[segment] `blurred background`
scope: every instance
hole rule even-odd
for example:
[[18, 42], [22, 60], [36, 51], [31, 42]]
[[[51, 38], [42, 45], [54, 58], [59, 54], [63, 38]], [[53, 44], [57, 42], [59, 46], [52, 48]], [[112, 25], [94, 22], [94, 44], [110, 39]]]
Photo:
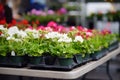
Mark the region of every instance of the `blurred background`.
[[[47, 24], [50, 20], [55, 21], [66, 26], [72, 26], [81, 25], [85, 27], [92, 28], [90, 29], [96, 28], [100, 30], [104, 27], [108, 27], [114, 32], [119, 32], [119, 28], [120, 12], [120, 1], [118, 0], [2, 0], [7, 2], [5, 3], [8, 7], [12, 9], [12, 18], [18, 21], [25, 19], [29, 21], [30, 22], [38, 20], [42, 25]], [[116, 26], [114, 29], [110, 26]], [[100, 26], [102, 25], [103, 26], [101, 28]]]
[[[119, 33], [120, 35], [120, 0], [0, 0], [0, 18], [0, 24], [4, 24], [3, 20], [6, 19], [6, 22], [11, 24], [12, 20], [19, 22], [23, 20], [27, 20], [31, 25], [33, 22], [39, 22], [40, 25], [45, 25], [50, 21], [54, 21], [67, 27], [71, 26], [75, 26], [79, 25], [92, 29], [102, 30], [106, 28], [111, 30], [114, 33]], [[106, 76], [105, 68], [106, 70], [105, 65], [107, 64], [103, 64], [103, 65], [88, 73], [87, 77], [88, 79], [86, 80], [109, 80], [107, 74]], [[113, 75], [113, 79], [116, 80], [120, 80], [120, 55], [111, 60], [111, 66], [110, 64], [111, 70], [111, 74]], [[0, 75], [0, 80], [18, 80], [17, 76], [12, 76]], [[50, 79], [34, 78], [36, 80], [48, 80]], [[30, 78], [25, 77], [24, 80], [28, 80]], [[1, 7], [1, 6], [5, 6], [3, 7]], [[79, 80], [81, 79], [76, 79]], [[3, 14], [4, 13], [6, 14]]]

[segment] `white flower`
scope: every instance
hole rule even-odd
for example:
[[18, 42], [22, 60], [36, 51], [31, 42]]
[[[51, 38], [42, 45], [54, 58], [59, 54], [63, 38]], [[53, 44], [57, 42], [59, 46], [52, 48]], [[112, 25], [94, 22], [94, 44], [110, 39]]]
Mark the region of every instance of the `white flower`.
[[50, 32], [47, 34], [45, 34], [45, 37], [48, 39], [52, 38], [50, 39], [56, 38], [60, 38], [61, 36], [61, 34], [57, 32]]
[[75, 36], [75, 38], [74, 42], [78, 42], [78, 41], [82, 43], [83, 43], [84, 39], [80, 36]]
[[64, 42], [68, 43], [72, 42], [72, 39], [67, 36], [67, 34], [62, 34], [60, 38], [59, 37], [58, 42]]
[[10, 36], [5, 39], [7, 40], [12, 40], [18, 42], [23, 40]]
[[17, 26], [14, 26], [8, 29], [8, 34], [11, 36], [15, 35], [13, 34], [18, 34], [19, 32], [19, 28], [18, 30]]
[[68, 43], [72, 42], [72, 39], [70, 38], [61, 38], [57, 41], [60, 42], [64, 42]]
[[7, 40], [15, 40], [15, 38], [11, 36], [10, 36], [5, 39]]
[[38, 33], [40, 32], [34, 29], [33, 30], [31, 29], [26, 29], [25, 32], [30, 33], [32, 33], [32, 35], [34, 38], [38, 38], [42, 35]]
[[25, 32], [27, 32], [38, 33], [38, 31], [34, 29], [26, 29]]
[[40, 35], [36, 33], [37, 34], [33, 34], [33, 36], [35, 39], [40, 37]]
[[20, 39], [14, 39], [14, 41], [19, 42], [23, 41]]
[[27, 33], [21, 30], [18, 32], [18, 36], [22, 37], [23, 38], [27, 37]]
[[0, 30], [4, 30], [3, 31], [7, 30], [7, 28], [4, 28], [4, 25], [0, 25]]
[[1, 34], [0, 37], [4, 37], [4, 34]]
[[32, 32], [32, 30], [30, 29], [26, 29], [25, 32]]
[[0, 25], [0, 30], [4, 30], [4, 26], [2, 25]]

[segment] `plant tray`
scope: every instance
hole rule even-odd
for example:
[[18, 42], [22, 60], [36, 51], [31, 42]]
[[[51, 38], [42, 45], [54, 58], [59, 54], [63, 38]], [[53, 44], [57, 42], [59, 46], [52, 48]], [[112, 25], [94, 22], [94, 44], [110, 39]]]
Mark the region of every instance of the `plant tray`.
[[[11, 57], [13, 58], [6, 56], [6, 58], [4, 62], [2, 61], [0, 61], [0, 67], [8, 67], [21, 68], [26, 66], [26, 61], [24, 61], [22, 59], [24, 58], [22, 57], [18, 57], [22, 60], [22, 61], [18, 61], [20, 60], [17, 61], [16, 57]], [[0, 57], [2, 59], [4, 57]]]
[[55, 64], [51, 65], [46, 65], [44, 59], [43, 62], [40, 64], [36, 65], [28, 64], [28, 68], [33, 69], [47, 70], [61, 71], [69, 71], [73, 69], [86, 63], [90, 61], [91, 59], [85, 61], [81, 63], [77, 63], [75, 60], [75, 58], [73, 58], [74, 62], [70, 65], [65, 66], [61, 66], [58, 61], [58, 59], [55, 60]]
[[49, 70], [62, 71], [69, 71], [76, 67], [77, 65], [75, 62], [74, 64], [67, 66], [61, 66], [56, 64], [52, 65], [38, 64], [40, 65], [33, 65], [29, 64], [28, 67], [31, 69], [38, 69], [45, 70]]
[[100, 51], [96, 52], [96, 53], [91, 55], [92, 60], [94, 61], [98, 60], [103, 57], [108, 53], [108, 50], [107, 49], [103, 49]]
[[0, 62], [0, 67], [8, 67], [17, 68], [21, 68], [26, 66], [22, 64], [23, 63], [13, 64], [3, 63], [1, 64]]
[[29, 65], [30, 69], [35, 69], [48, 70], [61, 71], [69, 71], [76, 67], [77, 65], [76, 64], [68, 66], [64, 66], [54, 65], [48, 65], [41, 64], [37, 65]]
[[108, 47], [109, 52], [114, 50], [118, 48], [119, 46], [119, 42], [117, 41], [113, 43], [109, 46], [109, 49]]

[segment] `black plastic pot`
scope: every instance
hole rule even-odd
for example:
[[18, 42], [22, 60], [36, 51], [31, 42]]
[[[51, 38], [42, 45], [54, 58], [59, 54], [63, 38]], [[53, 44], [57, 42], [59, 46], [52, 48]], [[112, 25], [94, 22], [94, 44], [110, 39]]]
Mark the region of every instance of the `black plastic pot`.
[[101, 58], [106, 55], [108, 51], [107, 52], [107, 48], [103, 48], [102, 50], [94, 52], [94, 53], [90, 55], [92, 59], [93, 60], [97, 60]]
[[62, 66], [71, 66], [75, 63], [74, 62], [73, 58], [58, 58], [59, 65]]
[[91, 59], [90, 54], [86, 54], [85, 57], [81, 58], [83, 59], [82, 63], [86, 63], [92, 60], [92, 57]]
[[34, 57], [29, 57], [29, 64], [32, 65], [38, 65], [43, 63], [43, 56], [34, 56], [36, 57], [32, 56]]
[[25, 63], [24, 56], [9, 56], [8, 59], [8, 66], [9, 66], [18, 67], [16, 66], [20, 67], [25, 66]]
[[9, 63], [7, 61], [7, 57], [5, 56], [0, 56], [0, 65], [5, 64]]
[[92, 54], [91, 55], [92, 60], [96, 60], [100, 59], [103, 55], [104, 54], [100, 51], [97, 51]]
[[48, 65], [54, 65], [56, 60], [56, 57], [48, 55], [49, 56], [45, 56], [45, 64]]
[[75, 60], [77, 64], [81, 64], [82, 62], [82, 55], [81, 54], [78, 54], [74, 55]]
[[108, 50], [111, 51], [117, 49], [119, 46], [119, 41], [117, 40], [115, 41], [109, 45], [109, 46]]

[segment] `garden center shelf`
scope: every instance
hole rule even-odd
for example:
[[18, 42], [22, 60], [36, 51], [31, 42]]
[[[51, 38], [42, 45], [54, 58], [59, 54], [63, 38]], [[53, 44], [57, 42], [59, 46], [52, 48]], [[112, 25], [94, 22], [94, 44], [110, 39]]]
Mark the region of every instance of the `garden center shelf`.
[[36, 70], [25, 68], [10, 68], [0, 67], [0, 74], [11, 75], [23, 76], [36, 77], [50, 78], [63, 79], [75, 79], [81, 76], [82, 76], [92, 70], [101, 65], [112, 58], [113, 57], [119, 54], [120, 52], [120, 47], [118, 47], [118, 48], [108, 53], [107, 55], [96, 61], [92, 61], [88, 63], [86, 63], [86, 64], [76, 68], [70, 71], [59, 71], [45, 70]]

